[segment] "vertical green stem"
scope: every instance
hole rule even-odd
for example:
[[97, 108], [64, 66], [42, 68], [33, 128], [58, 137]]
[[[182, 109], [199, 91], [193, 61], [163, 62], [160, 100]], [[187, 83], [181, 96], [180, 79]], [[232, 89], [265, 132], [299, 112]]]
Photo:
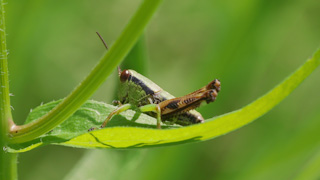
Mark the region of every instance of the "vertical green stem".
[[141, 74], [146, 76], [147, 74], [147, 54], [146, 49], [145, 36], [143, 35], [141, 35], [139, 39], [135, 45], [126, 57], [122, 64], [122, 68], [129, 69], [133, 69]]
[[7, 58], [6, 37], [5, 28], [4, 5], [3, 0], [0, 0], [0, 116], [1, 120], [0, 127], [0, 143], [1, 147], [0, 152], [0, 179], [8, 180], [17, 179], [17, 155], [8, 153], [5, 151], [8, 140], [8, 132], [9, 122], [12, 122], [11, 108], [10, 103], [9, 89], [8, 70]]

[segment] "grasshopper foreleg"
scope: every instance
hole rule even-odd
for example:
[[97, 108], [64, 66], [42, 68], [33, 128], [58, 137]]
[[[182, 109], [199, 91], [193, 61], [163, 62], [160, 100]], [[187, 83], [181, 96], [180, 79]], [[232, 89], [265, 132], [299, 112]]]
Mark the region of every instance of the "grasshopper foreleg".
[[113, 116], [116, 115], [120, 114], [120, 113], [129, 109], [131, 109], [134, 107], [130, 104], [125, 104], [123, 105], [122, 105], [117, 108], [110, 113], [103, 123], [100, 128], [104, 128]]

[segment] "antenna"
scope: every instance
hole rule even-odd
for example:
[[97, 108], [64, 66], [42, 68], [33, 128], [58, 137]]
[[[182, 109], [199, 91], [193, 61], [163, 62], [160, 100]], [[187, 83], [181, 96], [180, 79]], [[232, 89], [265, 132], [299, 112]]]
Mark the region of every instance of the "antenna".
[[[99, 33], [100, 32], [96, 32], [96, 33], [99, 37], [103, 43], [107, 50], [109, 49], [106, 43], [102, 37]], [[122, 71], [121, 70], [119, 65], [118, 67], [118, 75], [120, 76]]]
[[96, 33], [99, 37], [103, 43], [107, 50], [109, 49], [106, 43], [102, 37], [99, 33], [100, 32], [96, 32]]
[[121, 68], [120, 67], [119, 65], [117, 68], [118, 70], [118, 72], [119, 78], [122, 72]]

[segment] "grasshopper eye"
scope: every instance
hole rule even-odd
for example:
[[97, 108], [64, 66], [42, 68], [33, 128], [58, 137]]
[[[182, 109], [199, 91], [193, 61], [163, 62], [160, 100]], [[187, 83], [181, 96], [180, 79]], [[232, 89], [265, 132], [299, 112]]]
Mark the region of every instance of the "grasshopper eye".
[[123, 82], [127, 81], [130, 77], [131, 75], [129, 71], [130, 70], [123, 70], [120, 75], [120, 81]]

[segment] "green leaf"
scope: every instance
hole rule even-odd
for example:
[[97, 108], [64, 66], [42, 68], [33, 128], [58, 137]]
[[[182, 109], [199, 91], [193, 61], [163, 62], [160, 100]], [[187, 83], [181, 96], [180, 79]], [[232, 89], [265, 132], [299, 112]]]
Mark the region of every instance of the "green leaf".
[[[294, 90], [320, 63], [320, 49], [316, 54], [294, 73], [279, 85], [266, 94], [250, 104], [238, 110], [216, 117], [209, 119], [204, 123], [185, 127], [169, 126], [163, 125], [163, 129], [160, 130], [155, 128], [156, 120], [153, 118], [144, 114], [138, 114], [132, 111], [126, 111], [117, 116], [112, 119], [106, 128], [90, 132], [86, 131], [92, 127], [97, 127], [102, 123], [104, 119], [115, 107], [102, 103], [94, 101], [88, 101], [66, 121], [50, 132], [30, 142], [11, 145], [8, 150], [12, 152], [23, 152], [45, 144], [56, 144], [75, 147], [88, 148], [127, 148], [150, 147], [187, 143], [208, 140], [235, 130], [253, 121], [270, 110], [280, 102]], [[55, 101], [39, 107], [30, 113], [27, 122], [33, 121], [49, 111], [59, 103], [59, 101]]]

